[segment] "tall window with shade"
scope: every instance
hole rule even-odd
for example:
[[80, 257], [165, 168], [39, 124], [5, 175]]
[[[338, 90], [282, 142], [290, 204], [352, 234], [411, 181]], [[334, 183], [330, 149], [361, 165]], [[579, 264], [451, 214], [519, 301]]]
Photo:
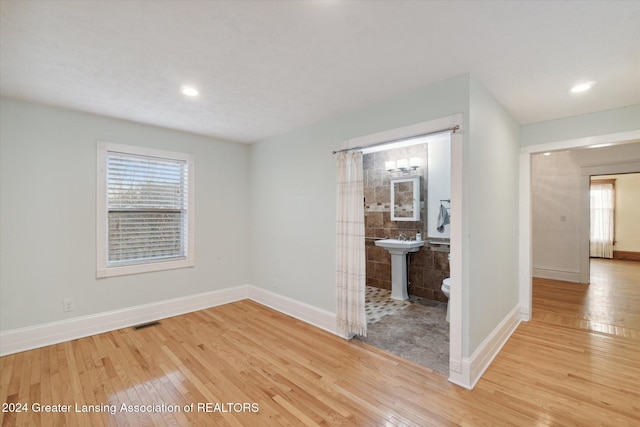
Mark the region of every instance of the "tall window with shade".
[[614, 233], [615, 227], [615, 180], [593, 180], [590, 186], [590, 257], [613, 258]]

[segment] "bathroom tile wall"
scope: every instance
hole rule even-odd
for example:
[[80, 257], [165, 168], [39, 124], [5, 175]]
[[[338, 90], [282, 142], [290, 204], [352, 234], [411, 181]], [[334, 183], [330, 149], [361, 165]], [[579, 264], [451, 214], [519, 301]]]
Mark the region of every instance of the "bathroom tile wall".
[[[417, 231], [426, 239], [425, 188], [427, 157], [427, 143], [412, 146], [366, 154], [363, 157], [364, 170], [365, 216], [365, 236], [379, 238], [397, 238], [401, 232], [408, 238], [415, 238]], [[417, 157], [422, 158], [421, 167], [414, 173], [420, 177], [421, 200], [421, 221], [391, 221], [390, 180], [391, 174], [385, 170], [385, 162], [391, 160], [406, 159]], [[440, 290], [443, 279], [449, 276], [448, 252], [440, 252], [438, 248], [432, 248], [426, 245], [417, 252], [410, 255], [409, 268], [409, 294], [444, 302], [448, 300]], [[366, 239], [366, 277], [367, 285], [385, 289], [391, 289], [391, 262], [390, 255], [385, 249], [375, 246], [373, 239]]]

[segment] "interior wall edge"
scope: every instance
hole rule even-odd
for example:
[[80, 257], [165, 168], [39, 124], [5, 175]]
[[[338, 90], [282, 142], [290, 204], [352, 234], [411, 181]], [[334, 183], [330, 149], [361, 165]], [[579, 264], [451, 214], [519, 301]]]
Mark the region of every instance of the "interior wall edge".
[[449, 381], [462, 387], [472, 390], [514, 332], [522, 320], [521, 317], [521, 307], [517, 303], [489, 335], [485, 338], [470, 357], [466, 357], [462, 359], [462, 364], [460, 373], [451, 372]]

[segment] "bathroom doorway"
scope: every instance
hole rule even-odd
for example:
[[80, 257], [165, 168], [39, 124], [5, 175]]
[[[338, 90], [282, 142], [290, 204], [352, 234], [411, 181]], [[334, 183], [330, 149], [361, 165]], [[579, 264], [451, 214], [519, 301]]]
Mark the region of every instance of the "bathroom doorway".
[[[421, 135], [440, 133], [448, 129], [450, 133], [450, 174], [451, 178], [450, 215], [450, 258], [449, 262], [451, 283], [450, 296], [448, 304], [450, 316], [449, 331], [449, 380], [460, 383], [463, 363], [462, 300], [465, 291], [462, 279], [462, 178], [463, 174], [462, 165], [462, 158], [464, 135], [462, 114], [456, 114], [447, 117], [389, 130], [344, 141], [340, 147], [344, 150], [369, 147], [386, 142], [412, 138]], [[362, 299], [364, 305], [365, 296], [363, 291]], [[454, 129], [460, 130], [455, 132], [450, 131]]]
[[[367, 289], [366, 293], [367, 337], [358, 337], [363, 341], [446, 375], [449, 373], [449, 324], [446, 318], [448, 297], [440, 290], [444, 279], [450, 277], [449, 256], [450, 238], [450, 222], [437, 214], [441, 208], [447, 219], [450, 212], [451, 187], [450, 182], [450, 134], [445, 133], [409, 139], [363, 150], [366, 274]], [[388, 251], [375, 245], [376, 240], [389, 239], [425, 240], [425, 244], [416, 252], [407, 254], [407, 289], [410, 298], [404, 301], [391, 298], [392, 280], [391, 257]], [[419, 193], [413, 200], [419, 203], [419, 214], [413, 219], [392, 215], [392, 209], [402, 209], [400, 203], [413, 201], [392, 200], [391, 189], [394, 184], [412, 178], [417, 178]]]

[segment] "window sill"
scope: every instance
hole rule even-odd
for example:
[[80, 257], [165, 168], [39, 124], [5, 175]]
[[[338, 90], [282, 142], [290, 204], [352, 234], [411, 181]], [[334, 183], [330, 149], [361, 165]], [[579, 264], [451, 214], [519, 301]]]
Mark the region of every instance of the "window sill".
[[187, 259], [168, 261], [164, 261], [141, 264], [130, 265], [115, 267], [103, 267], [97, 269], [96, 278], [103, 278], [144, 273], [149, 272], [159, 271], [183, 268], [189, 268], [195, 266], [195, 261], [192, 259], [187, 258]]

